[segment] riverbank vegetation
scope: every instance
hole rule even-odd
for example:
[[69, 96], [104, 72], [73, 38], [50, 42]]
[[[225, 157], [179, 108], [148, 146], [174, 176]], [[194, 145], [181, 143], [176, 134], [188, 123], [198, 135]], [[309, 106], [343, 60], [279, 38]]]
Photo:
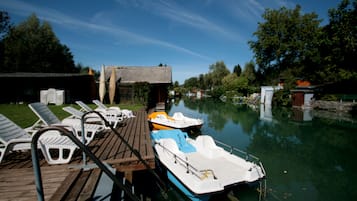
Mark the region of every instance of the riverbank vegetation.
[[[244, 96], [260, 90], [260, 86], [269, 85], [276, 85], [280, 82], [284, 81], [284, 91], [278, 94], [282, 95], [279, 101], [282, 105], [286, 104], [286, 95], [295, 85], [297, 79], [308, 80], [311, 84], [321, 86], [329, 84], [336, 84], [338, 88], [349, 88], [349, 91], [344, 89], [344, 93], [356, 93], [355, 89], [351, 89], [348, 85], [338, 83], [357, 83], [357, 67], [355, 61], [357, 54], [357, 1], [342, 0], [337, 8], [332, 8], [327, 11], [329, 17], [327, 25], [321, 25], [322, 21], [315, 12], [307, 13], [301, 12], [302, 8], [298, 5], [293, 9], [288, 9], [284, 7], [277, 10], [266, 9], [263, 15], [264, 21], [259, 23], [256, 32], [253, 33], [255, 39], [247, 42], [254, 53], [254, 57], [255, 61], [250, 61], [245, 64], [243, 70], [239, 64], [234, 67], [231, 73], [223, 61], [218, 61], [214, 64], [210, 65], [208, 73], [187, 79], [182, 86], [187, 90], [211, 90], [211, 95], [215, 97], [219, 97], [226, 92], [240, 96]], [[330, 94], [325, 97], [335, 96]]]

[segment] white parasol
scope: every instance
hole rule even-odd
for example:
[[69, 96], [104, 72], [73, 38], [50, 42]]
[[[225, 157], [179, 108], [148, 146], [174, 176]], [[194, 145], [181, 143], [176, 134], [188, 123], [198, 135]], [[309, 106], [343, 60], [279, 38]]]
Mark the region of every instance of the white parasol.
[[101, 71], [99, 81], [99, 94], [100, 100], [103, 104], [103, 100], [106, 92], [105, 79], [105, 73], [104, 64], [101, 69]]
[[116, 71], [114, 67], [113, 66], [109, 82], [109, 96], [110, 104], [113, 104], [115, 95], [116, 85]]

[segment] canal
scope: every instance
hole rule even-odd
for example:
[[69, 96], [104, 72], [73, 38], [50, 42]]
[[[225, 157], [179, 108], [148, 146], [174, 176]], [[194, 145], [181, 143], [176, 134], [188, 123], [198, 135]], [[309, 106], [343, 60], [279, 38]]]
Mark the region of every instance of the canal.
[[[284, 108], [253, 108], [246, 105], [236, 105], [210, 99], [196, 100], [185, 99], [173, 101], [167, 111], [171, 115], [175, 112], [181, 112], [187, 116], [204, 119], [205, 122], [200, 133], [210, 135], [216, 139], [239, 148], [260, 158], [267, 172], [267, 196], [266, 200], [277, 201], [285, 200], [294, 201], [349, 201], [357, 198], [357, 164], [356, 160], [357, 152], [357, 119], [340, 119], [336, 113], [321, 115], [314, 111], [303, 111]], [[217, 196], [212, 200], [236, 200], [245, 201], [258, 200], [258, 194], [255, 189], [245, 188], [235, 188], [225, 194]], [[183, 196], [173, 188], [169, 193], [170, 200], [186, 200]]]

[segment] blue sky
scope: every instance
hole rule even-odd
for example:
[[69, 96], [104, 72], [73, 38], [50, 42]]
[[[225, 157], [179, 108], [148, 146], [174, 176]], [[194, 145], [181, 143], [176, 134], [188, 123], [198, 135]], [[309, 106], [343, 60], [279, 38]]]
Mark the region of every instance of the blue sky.
[[294, 8], [296, 4], [301, 4], [303, 13], [315, 12], [323, 20], [322, 24], [326, 24], [328, 20], [328, 8], [336, 8], [340, 1], [336, 0], [175, 0], [77, 0], [0, 0], [0, 9], [7, 11], [10, 15], [12, 21], [15, 25], [27, 19], [34, 12], [40, 19], [50, 22], [54, 32], [61, 42], [69, 47], [74, 57], [75, 63], [80, 63], [85, 66], [90, 66], [99, 72], [101, 65], [128, 66], [156, 66], [161, 63], [172, 66], [173, 72], [173, 81], [178, 81], [181, 85], [185, 79], [207, 73], [210, 65], [218, 61], [224, 61], [227, 67], [232, 71], [233, 67], [239, 63], [242, 67], [253, 58], [253, 53], [246, 42], [254, 39], [253, 34], [257, 29], [258, 22], [263, 22], [261, 16], [266, 8], [277, 9], [281, 7]]

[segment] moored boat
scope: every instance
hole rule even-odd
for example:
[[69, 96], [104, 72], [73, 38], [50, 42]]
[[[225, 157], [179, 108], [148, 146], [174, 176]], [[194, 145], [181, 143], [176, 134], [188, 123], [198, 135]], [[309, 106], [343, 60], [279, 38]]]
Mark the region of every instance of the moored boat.
[[160, 130], [179, 129], [183, 130], [196, 129], [200, 129], [204, 123], [202, 119], [198, 119], [185, 116], [180, 112], [176, 112], [172, 115], [174, 116], [170, 116], [165, 112], [154, 112], [148, 115], [148, 120], [153, 130]]
[[[151, 136], [157, 160], [162, 167], [160, 169], [165, 170], [169, 180], [188, 197], [192, 200], [208, 200], [212, 195], [223, 192], [228, 189], [234, 186], [245, 184], [251, 185], [260, 183], [260, 193], [265, 193], [265, 180], [266, 174], [263, 166], [259, 159], [251, 155], [245, 155], [249, 157], [243, 158], [233, 154], [221, 147], [216, 145], [216, 141], [210, 136], [206, 135], [200, 135], [195, 139], [190, 138], [186, 133], [178, 129], [171, 130], [162, 130], [152, 131]], [[249, 158], [255, 160], [248, 160]]]

